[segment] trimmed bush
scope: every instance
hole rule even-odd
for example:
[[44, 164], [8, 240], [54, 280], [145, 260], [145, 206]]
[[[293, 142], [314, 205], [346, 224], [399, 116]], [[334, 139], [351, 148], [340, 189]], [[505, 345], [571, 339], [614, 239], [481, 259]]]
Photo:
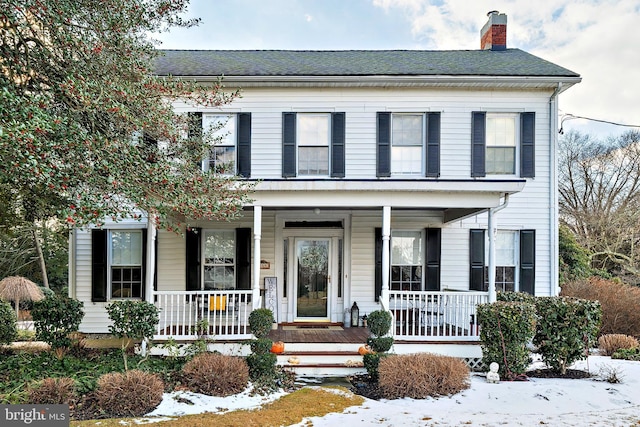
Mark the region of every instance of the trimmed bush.
[[54, 295], [34, 303], [31, 313], [35, 326], [37, 339], [46, 342], [50, 345], [52, 350], [69, 348], [72, 343], [69, 334], [77, 331], [84, 315], [82, 302], [65, 296]]
[[371, 337], [367, 339], [367, 343], [371, 348], [375, 352], [387, 352], [392, 346], [394, 342], [394, 337]]
[[273, 341], [267, 338], [262, 338], [258, 339], [249, 341], [250, 348], [252, 352], [256, 354], [265, 354], [270, 353], [273, 343]]
[[17, 321], [15, 313], [10, 304], [2, 301], [0, 301], [0, 344], [9, 344], [16, 340], [18, 335], [17, 330]]
[[612, 334], [619, 334], [640, 337], [640, 293], [640, 287], [633, 286], [612, 280], [608, 280], [597, 277], [563, 283], [561, 295], [591, 300], [599, 301], [602, 308], [602, 321], [599, 333], [603, 335]]
[[264, 308], [260, 308], [252, 311], [249, 316], [248, 321], [251, 331], [255, 337], [259, 339], [267, 337], [272, 327], [274, 321], [273, 312], [269, 309]]
[[162, 400], [164, 389], [164, 385], [162, 381], [157, 375], [137, 370], [132, 370], [122, 373], [109, 373], [102, 376], [98, 379], [95, 394], [97, 406], [111, 417], [124, 417], [141, 416], [151, 411], [159, 405]]
[[522, 292], [501, 291], [497, 293], [497, 301], [510, 302], [518, 302], [527, 303], [535, 305], [536, 297], [528, 293]]
[[372, 312], [368, 315], [367, 320], [368, 327], [372, 335], [376, 337], [382, 337], [388, 334], [391, 327], [392, 318], [390, 312], [381, 310], [377, 310]]
[[59, 378], [46, 378], [29, 389], [29, 403], [34, 404], [68, 404], [76, 397], [75, 392], [75, 383], [72, 378], [64, 377]]
[[637, 339], [633, 337], [621, 334], [608, 334], [599, 337], [598, 342], [598, 347], [601, 351], [603, 355], [610, 356], [620, 349], [627, 349], [638, 348], [640, 345]]
[[273, 378], [275, 381], [276, 371], [277, 355], [268, 351], [267, 353], [254, 353], [247, 356], [246, 361], [249, 371], [249, 375], [252, 381], [260, 379], [264, 382], [269, 378]]
[[226, 396], [238, 393], [242, 391], [247, 387], [249, 378], [249, 369], [243, 358], [213, 353], [204, 353], [194, 357], [194, 358], [185, 364], [182, 370], [183, 378], [187, 386], [193, 391], [212, 396]]
[[379, 381], [379, 374], [378, 370], [380, 361], [390, 355], [387, 353], [369, 353], [363, 355], [363, 365], [367, 371], [368, 375], [372, 381]]
[[502, 379], [513, 380], [525, 372], [530, 363], [530, 356], [527, 345], [534, 335], [536, 330], [536, 317], [534, 305], [522, 302], [509, 302], [500, 301], [490, 304], [480, 304], [477, 308], [478, 319], [481, 326], [480, 338], [482, 342], [483, 360], [484, 365], [489, 366], [493, 361], [500, 365], [499, 374]]
[[601, 319], [601, 310], [599, 302], [567, 297], [539, 297], [536, 301], [536, 310], [538, 317], [536, 332], [533, 342], [538, 348], [544, 362], [552, 369], [562, 374], [566, 374], [566, 370], [573, 362], [588, 357], [588, 350], [596, 341]]
[[378, 384], [383, 397], [389, 399], [406, 398], [423, 399], [427, 397], [445, 396], [454, 394], [469, 388], [469, 367], [460, 359], [452, 357], [425, 353], [417, 354], [391, 355], [381, 360], [378, 367], [379, 377]]

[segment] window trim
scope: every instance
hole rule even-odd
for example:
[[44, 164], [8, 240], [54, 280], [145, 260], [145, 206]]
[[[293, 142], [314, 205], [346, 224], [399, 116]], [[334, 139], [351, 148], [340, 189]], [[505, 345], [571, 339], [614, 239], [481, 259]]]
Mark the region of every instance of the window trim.
[[[237, 286], [237, 250], [238, 240], [235, 229], [201, 229], [202, 237], [200, 243], [201, 247], [200, 251], [201, 255], [200, 266], [200, 275], [201, 279], [200, 284], [200, 290], [236, 290]], [[207, 266], [220, 267], [220, 266], [227, 267], [231, 264], [222, 263], [220, 264], [206, 264], [206, 238], [208, 234], [212, 234], [215, 233], [228, 233], [233, 234], [233, 262], [231, 265], [233, 267], [233, 288], [218, 289], [214, 288], [208, 289], [205, 288], [206, 277], [205, 272]]]
[[[520, 169], [521, 145], [520, 113], [504, 112], [487, 112], [485, 118], [485, 174], [489, 175], [493, 178], [510, 177], [517, 176]], [[514, 135], [513, 146], [501, 146], [489, 145], [488, 142], [489, 133], [487, 124], [489, 119], [494, 118], [508, 118], [506, 117], [512, 118], [514, 125]], [[494, 173], [489, 171], [487, 163], [489, 157], [487, 154], [490, 148], [506, 148], [505, 147], [514, 148], [513, 165], [513, 173]]]
[[[425, 152], [427, 144], [427, 117], [425, 112], [401, 112], [395, 113], [391, 112], [390, 129], [390, 177], [403, 178], [422, 177], [425, 175], [426, 167], [425, 161], [426, 157]], [[421, 120], [420, 139], [420, 144], [410, 145], [400, 145], [394, 144], [394, 123], [396, 117], [401, 117], [404, 116], [420, 116]], [[393, 157], [394, 147], [420, 147], [420, 171], [416, 172], [406, 173], [394, 172], [394, 161]]]
[[[201, 168], [203, 172], [209, 172], [211, 169], [211, 152], [217, 147], [227, 147], [233, 148], [233, 167], [229, 170], [219, 174], [223, 176], [233, 176], [238, 174], [239, 126], [239, 118], [237, 114], [231, 113], [227, 114], [223, 113], [203, 113], [202, 120], [203, 133], [210, 135], [212, 138], [209, 151], [205, 157], [201, 160]], [[221, 124], [220, 118], [227, 118], [222, 126], [214, 131], [210, 129], [216, 122]], [[227, 127], [230, 121], [233, 123], [233, 129], [227, 131]], [[224, 136], [224, 141], [218, 141], [219, 136]], [[209, 121], [207, 128], [205, 128], [205, 123]]]
[[[145, 289], [145, 240], [144, 229], [108, 229], [106, 232], [106, 260], [107, 264], [106, 273], [106, 300], [140, 300], [144, 299]], [[114, 265], [113, 260], [113, 233], [132, 233], [139, 234], [141, 243], [140, 252], [140, 297], [127, 296], [113, 297], [113, 267], [127, 267], [134, 268], [138, 266], [132, 264]]]
[[[331, 113], [317, 112], [300, 112], [296, 114], [296, 176], [308, 178], [319, 177], [328, 177], [331, 175], [332, 167], [332, 122], [333, 122]], [[321, 117], [327, 120], [327, 132], [326, 144], [320, 145], [314, 145], [303, 143], [301, 136], [302, 130], [300, 124], [300, 118]], [[314, 174], [302, 173], [300, 167], [301, 158], [300, 151], [301, 147], [320, 148], [326, 148], [327, 154], [326, 174]]]
[[[425, 250], [426, 234], [425, 229], [392, 229], [390, 235], [390, 243], [389, 247], [390, 251], [389, 264], [389, 272], [390, 276], [389, 285], [389, 290], [412, 291], [412, 289], [393, 289], [392, 271], [394, 266], [410, 266], [412, 267], [419, 266], [421, 270], [420, 285], [420, 291], [425, 291], [425, 275], [426, 257]], [[404, 233], [412, 233], [420, 235], [419, 247], [420, 253], [420, 260], [419, 264], [393, 264], [393, 249], [394, 233]]]

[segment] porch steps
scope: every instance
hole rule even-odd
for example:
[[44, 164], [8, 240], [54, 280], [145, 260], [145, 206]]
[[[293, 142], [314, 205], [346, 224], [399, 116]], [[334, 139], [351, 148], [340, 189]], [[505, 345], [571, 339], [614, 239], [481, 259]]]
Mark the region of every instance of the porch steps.
[[300, 377], [336, 377], [352, 375], [366, 372], [362, 364], [362, 356], [357, 352], [361, 344], [345, 343], [285, 343], [285, 353], [277, 355], [277, 364], [296, 373]]

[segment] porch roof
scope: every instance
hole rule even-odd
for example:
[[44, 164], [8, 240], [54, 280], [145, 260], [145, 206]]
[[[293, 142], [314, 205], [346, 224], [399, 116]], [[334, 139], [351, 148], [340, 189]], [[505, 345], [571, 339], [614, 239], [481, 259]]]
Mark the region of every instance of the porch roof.
[[309, 179], [281, 180], [263, 180], [257, 184], [256, 191], [252, 196], [254, 206], [270, 207], [307, 208], [335, 208], [352, 209], [388, 206], [394, 208], [442, 210], [445, 222], [456, 220], [500, 205], [503, 195], [520, 192], [526, 184], [525, 180], [375, 180], [368, 181], [356, 180], [321, 180]]

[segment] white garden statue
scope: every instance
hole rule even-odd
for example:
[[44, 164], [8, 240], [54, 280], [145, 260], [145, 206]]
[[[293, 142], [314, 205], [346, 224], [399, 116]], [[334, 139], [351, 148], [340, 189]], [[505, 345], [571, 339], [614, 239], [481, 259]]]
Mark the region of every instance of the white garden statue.
[[489, 371], [486, 375], [486, 381], [489, 383], [499, 383], [500, 379], [500, 377], [498, 373], [499, 368], [499, 364], [495, 362], [491, 362], [489, 369]]

